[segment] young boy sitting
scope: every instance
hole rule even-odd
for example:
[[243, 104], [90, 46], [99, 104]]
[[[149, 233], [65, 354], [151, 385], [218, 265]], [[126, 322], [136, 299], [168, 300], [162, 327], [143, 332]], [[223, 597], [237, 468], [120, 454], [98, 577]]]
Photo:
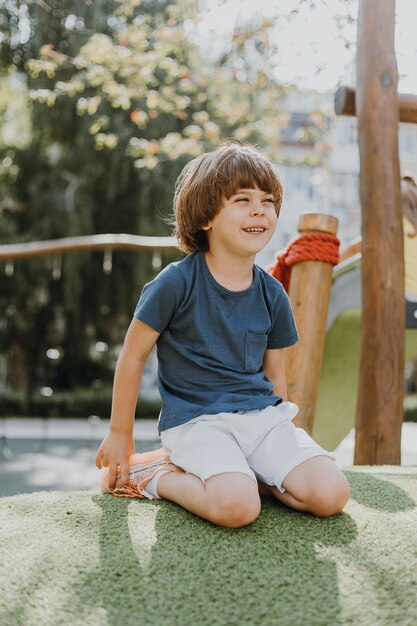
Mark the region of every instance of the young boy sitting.
[[[182, 250], [188, 254], [183, 260], [169, 265], [151, 282], [144, 287], [116, 367], [110, 430], [99, 448], [96, 459], [97, 467], [109, 467], [101, 481], [101, 489], [121, 496], [133, 486], [138, 497], [165, 498], [218, 525], [237, 528], [251, 523], [259, 516], [261, 505], [260, 494], [274, 497], [289, 507], [321, 516], [329, 516], [342, 511], [350, 495], [349, 484], [330, 453], [321, 448], [306, 432], [292, 424], [299, 408], [286, 399], [284, 349], [297, 341], [297, 333], [288, 297], [279, 282], [254, 263], [255, 257], [272, 238], [282, 201], [281, 183], [270, 162], [256, 150], [245, 146], [230, 144], [195, 158], [183, 170], [177, 182], [174, 199], [175, 232]], [[158, 357], [158, 381], [162, 404], [158, 426], [164, 449], [134, 456], [133, 426], [135, 409], [144, 365], [155, 343]]]

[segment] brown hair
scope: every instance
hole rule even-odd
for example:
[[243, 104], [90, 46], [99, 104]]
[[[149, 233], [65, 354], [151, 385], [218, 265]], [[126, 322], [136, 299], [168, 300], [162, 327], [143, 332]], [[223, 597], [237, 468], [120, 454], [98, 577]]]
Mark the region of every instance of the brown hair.
[[256, 148], [234, 143], [230, 143], [222, 146], [211, 152], [205, 153], [189, 162], [184, 168], [177, 179], [173, 203], [175, 228], [174, 233], [178, 240], [180, 248], [185, 252], [206, 251], [208, 247], [207, 233], [203, 229], [219, 212], [224, 198], [229, 199], [240, 189], [258, 188], [273, 195], [276, 212], [279, 216], [283, 192], [280, 180], [271, 163]]

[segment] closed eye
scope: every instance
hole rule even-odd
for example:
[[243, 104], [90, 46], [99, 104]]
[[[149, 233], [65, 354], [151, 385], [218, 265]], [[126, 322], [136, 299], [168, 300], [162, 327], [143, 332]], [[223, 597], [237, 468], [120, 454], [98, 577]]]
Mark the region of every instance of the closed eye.
[[[235, 202], [248, 202], [251, 200], [247, 197], [240, 197], [236, 198]], [[275, 202], [273, 198], [265, 198], [262, 201], [264, 204], [265, 202], [275, 205]]]

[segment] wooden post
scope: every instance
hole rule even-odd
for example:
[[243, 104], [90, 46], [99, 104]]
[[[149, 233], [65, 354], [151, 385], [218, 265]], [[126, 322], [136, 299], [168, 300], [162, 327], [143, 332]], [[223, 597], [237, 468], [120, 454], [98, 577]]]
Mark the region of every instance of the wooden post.
[[360, 378], [356, 421], [355, 464], [399, 464], [403, 401], [404, 369], [404, 327], [405, 315], [404, 292], [404, 262], [398, 145], [398, 111], [397, 88], [398, 78], [394, 48], [395, 0], [379, 0], [377, 10], [375, 0], [361, 0], [359, 6], [358, 29], [356, 110], [358, 119], [360, 162], [360, 191], [362, 210], [362, 328]]
[[[286, 351], [286, 370], [288, 399], [299, 406], [299, 413], [294, 421], [299, 426], [312, 433], [325, 339], [326, 325], [332, 280], [332, 265], [326, 262], [316, 261], [304, 261], [292, 266], [289, 296], [291, 301], [300, 338], [297, 344]], [[335, 217], [323, 214], [305, 214], [301, 215], [298, 228], [300, 233], [313, 232], [322, 232], [336, 235], [339, 221]]]

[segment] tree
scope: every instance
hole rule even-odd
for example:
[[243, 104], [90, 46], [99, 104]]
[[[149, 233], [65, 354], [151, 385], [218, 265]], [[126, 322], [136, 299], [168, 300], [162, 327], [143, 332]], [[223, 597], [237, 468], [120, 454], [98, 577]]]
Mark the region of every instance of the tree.
[[[1, 241], [24, 241], [103, 232], [134, 232], [153, 235], [170, 233], [168, 220], [174, 181], [187, 160], [231, 137], [261, 143], [272, 153], [279, 143], [279, 130], [286, 116], [277, 115], [282, 88], [268, 78], [269, 44], [267, 34], [272, 23], [266, 22], [236, 32], [229, 50], [217, 64], [205, 64], [192, 33], [198, 10], [194, 1], [180, 0], [174, 5], [165, 0], [115, 0], [97, 4], [81, 2], [20, 3], [10, 0], [0, 6], [0, 19], [5, 27], [1, 49], [2, 77], [13, 75], [27, 88], [26, 110], [31, 118], [30, 137], [22, 144], [4, 139], [0, 149], [0, 161], [8, 165], [0, 174], [0, 183], [5, 192], [0, 203]], [[140, 286], [155, 274], [150, 256], [116, 253], [111, 277], [103, 273], [101, 255], [77, 254], [63, 259], [63, 280], [52, 280], [51, 260], [16, 264], [14, 275], [1, 282], [0, 304], [8, 324], [0, 335], [1, 347], [15, 363], [14, 372], [26, 371], [27, 411], [34, 392], [43, 384], [59, 388], [90, 384], [97, 378], [110, 381], [112, 368], [104, 368], [90, 355], [96, 341], [112, 346], [119, 345], [136, 300]], [[60, 358], [54, 366], [46, 355], [49, 347], [59, 347]], [[8, 380], [12, 384], [22, 384], [20, 375]], [[255, 71], [254, 55], [263, 62]]]

